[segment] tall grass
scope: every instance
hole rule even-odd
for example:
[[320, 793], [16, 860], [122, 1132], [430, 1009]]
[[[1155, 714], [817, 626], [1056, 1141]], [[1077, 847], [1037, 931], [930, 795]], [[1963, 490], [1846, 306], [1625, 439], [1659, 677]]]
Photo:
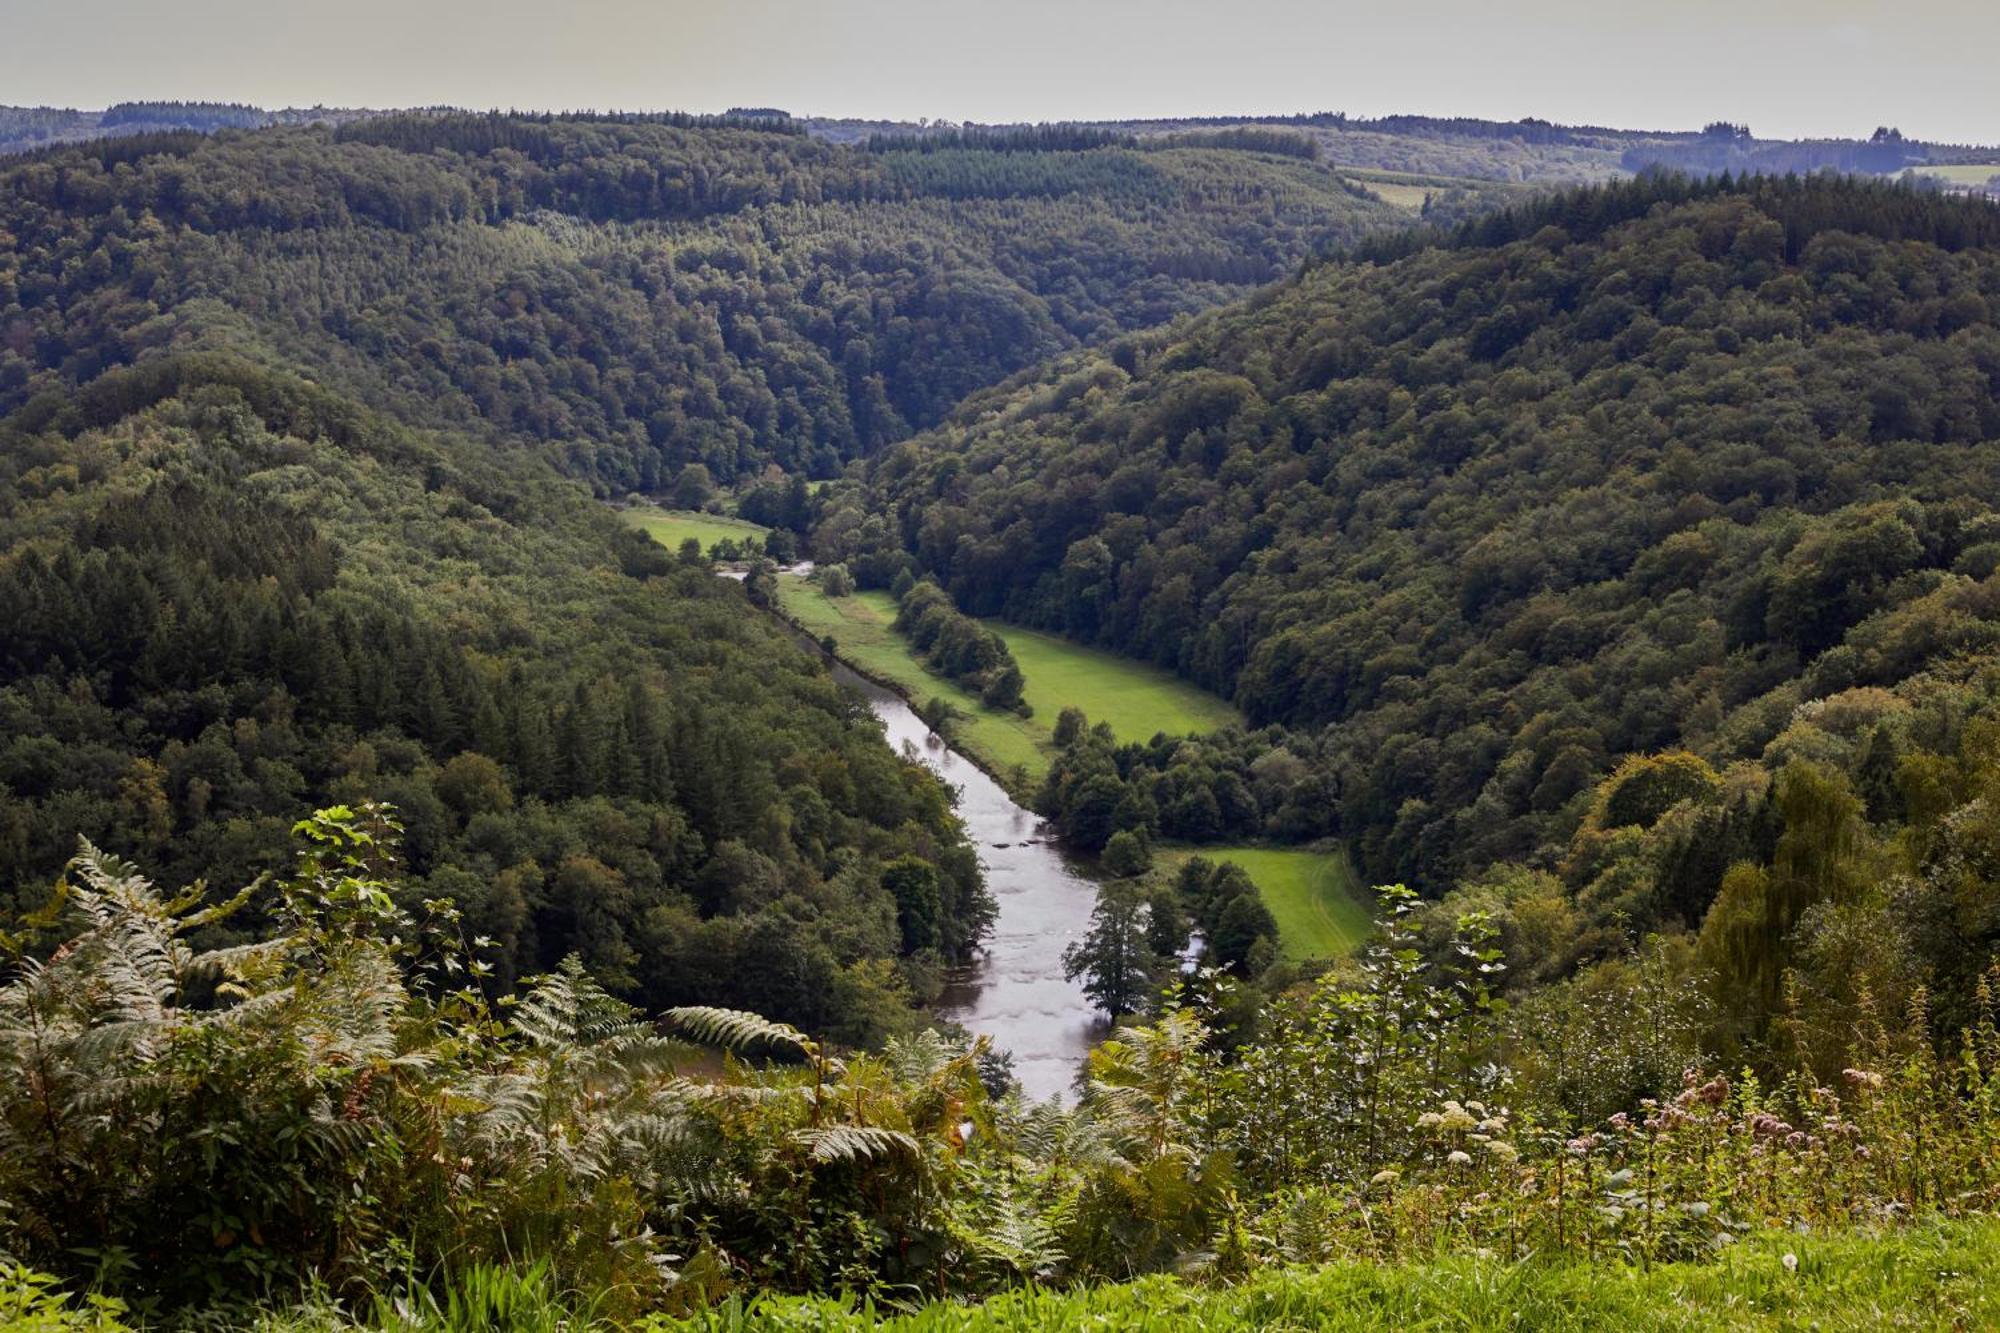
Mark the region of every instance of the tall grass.
[[939, 1304], [898, 1316], [829, 1300], [768, 1299], [727, 1305], [684, 1323], [657, 1322], [653, 1328], [718, 1333], [812, 1330], [818, 1333], [877, 1328], [899, 1333], [1010, 1333], [1049, 1329], [1167, 1333], [1171, 1330], [1455, 1330], [1619, 1331], [1970, 1329], [2000, 1327], [2000, 1223], [1982, 1221], [1916, 1229], [1884, 1237], [1853, 1234], [1833, 1238], [1773, 1232], [1743, 1243], [1711, 1262], [1660, 1265], [1649, 1270], [1578, 1262], [1509, 1262], [1467, 1255], [1401, 1266], [1355, 1263], [1265, 1273], [1235, 1288], [1206, 1288], [1168, 1277], [1064, 1293], [1023, 1290], [974, 1306]]

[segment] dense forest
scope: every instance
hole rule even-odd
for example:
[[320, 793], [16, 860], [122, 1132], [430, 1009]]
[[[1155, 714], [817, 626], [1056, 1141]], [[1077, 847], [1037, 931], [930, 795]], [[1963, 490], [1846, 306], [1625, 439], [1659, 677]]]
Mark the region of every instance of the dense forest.
[[313, 801], [393, 804], [410, 899], [453, 899], [500, 989], [573, 953], [616, 992], [647, 1004], [729, 1002], [862, 1042], [908, 1026], [944, 962], [963, 954], [986, 929], [992, 910], [941, 786], [882, 746], [878, 730], [774, 624], [747, 615], [739, 587], [672, 560], [532, 459], [411, 431], [300, 380], [214, 355], [154, 359], [96, 380], [62, 420], [16, 423], [0, 436], [0, 618], [0, 895], [16, 913], [38, 908], [79, 835], [149, 862], [168, 880], [241, 884], [286, 862], [290, 826]]
[[1394, 222], [1399, 214], [1315, 163], [1228, 148], [896, 151], [864, 152], [807, 139], [790, 121], [735, 118], [412, 115], [250, 134], [131, 136], [32, 156], [0, 173], [0, 411], [162, 352], [220, 349], [303, 370], [400, 419], [550, 446], [567, 469], [605, 494], [660, 489], [691, 460], [727, 481], [773, 464], [819, 476], [943, 417], [961, 397], [1063, 350], [1209, 306], [1291, 271], [1306, 257]]
[[1341, 833], [1374, 879], [1405, 879], [1433, 891], [1499, 860], [1551, 860], [1583, 817], [1594, 782], [1626, 755], [1685, 745], [1720, 763], [1763, 755], [1802, 706], [1894, 688], [1989, 648], [2000, 342], [1992, 314], [2000, 295], [2000, 215], [1987, 206], [1861, 183], [1657, 178], [1496, 214], [1402, 258], [1326, 265], [1257, 301], [1166, 334], [1129, 339], [969, 403], [949, 427], [876, 459], [869, 488], [828, 497], [821, 552], [877, 579], [903, 561], [938, 578], [968, 611], [1055, 630], [1167, 666], [1231, 698], [1271, 734], [1081, 757], [1134, 787], [1121, 819], [1180, 837]]

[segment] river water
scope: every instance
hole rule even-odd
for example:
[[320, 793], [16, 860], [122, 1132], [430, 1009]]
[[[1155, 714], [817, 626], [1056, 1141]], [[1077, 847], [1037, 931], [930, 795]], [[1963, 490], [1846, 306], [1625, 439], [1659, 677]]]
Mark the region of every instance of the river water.
[[957, 791], [956, 809], [974, 846], [999, 913], [982, 957], [953, 977], [938, 1007], [939, 1015], [992, 1038], [995, 1046], [1013, 1053], [1015, 1075], [1030, 1098], [1042, 1099], [1067, 1094], [1085, 1054], [1107, 1029], [1080, 990], [1063, 976], [1062, 952], [1086, 933], [1096, 898], [1096, 885], [1067, 867], [1037, 816], [1017, 805], [999, 784], [933, 734], [901, 697], [833, 661], [834, 677], [846, 688], [864, 698], [885, 727], [889, 744], [920, 759]]

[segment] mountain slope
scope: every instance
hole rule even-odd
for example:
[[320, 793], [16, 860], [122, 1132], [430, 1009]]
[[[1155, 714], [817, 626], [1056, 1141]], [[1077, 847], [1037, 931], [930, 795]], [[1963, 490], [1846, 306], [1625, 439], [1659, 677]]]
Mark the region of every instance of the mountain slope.
[[568, 468], [605, 493], [659, 487], [690, 460], [727, 479], [774, 464], [819, 474], [941, 418], [963, 395], [1070, 347], [1212, 305], [1282, 275], [1318, 249], [1397, 223], [1399, 214], [1309, 161], [1231, 150], [870, 153], [763, 127], [666, 117], [609, 119], [409, 114], [327, 127], [135, 136], [35, 155], [0, 172], [0, 411], [162, 351], [224, 348], [267, 362], [305, 367], [363, 401], [413, 421], [554, 445]]
[[[674, 562], [536, 459], [449, 436], [424, 436], [296, 379], [217, 356], [160, 359], [97, 379], [56, 423], [25, 414], [0, 430], [0, 903], [37, 908], [82, 835], [117, 855], [146, 859], [173, 885], [204, 875], [226, 890], [290, 863], [292, 823], [315, 804], [391, 801], [418, 897], [456, 899], [502, 986], [578, 952], [610, 985], [653, 1006], [694, 1001], [753, 1007], [856, 1040], [877, 1039], [940, 959], [962, 954], [984, 929], [991, 907], [942, 785], [887, 749], [874, 722], [730, 582]], [[899, 932], [890, 867], [916, 856], [935, 909], [927, 939]]]
[[[1135, 338], [969, 403], [948, 426], [876, 461], [871, 494], [847, 503], [895, 516], [873, 552], [826, 550], [868, 572], [906, 558], [944, 577], [962, 604], [1156, 661], [1232, 698], [1255, 720], [1305, 729], [1289, 743], [1337, 782], [1339, 819], [1369, 875], [1435, 884], [1497, 859], [1556, 854], [1581, 816], [1594, 780], [1626, 754], [1685, 744], [1720, 759], [1757, 755], [1803, 701], [1904, 680], [1940, 662], [2000, 645], [2000, 328], [2000, 210], [1857, 183], [1641, 180], [1469, 224], [1453, 243], [1318, 267], [1298, 282], [1170, 333]], [[835, 545], [869, 531], [837, 507], [822, 528]]]

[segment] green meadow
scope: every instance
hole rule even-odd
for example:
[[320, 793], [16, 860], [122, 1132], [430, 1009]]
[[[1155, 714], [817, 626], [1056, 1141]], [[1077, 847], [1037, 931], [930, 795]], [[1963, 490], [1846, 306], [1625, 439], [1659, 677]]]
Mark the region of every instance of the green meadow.
[[1363, 186], [1383, 201], [1413, 213], [1420, 213], [1431, 195], [1456, 187], [1477, 189], [1493, 183], [1442, 176], [1381, 170], [1342, 168], [1340, 174]]
[[1007, 644], [1023, 672], [1031, 717], [986, 708], [975, 695], [931, 673], [893, 627], [897, 605], [885, 591], [864, 591], [845, 598], [828, 598], [813, 581], [788, 577], [779, 579], [779, 599], [786, 613], [816, 637], [832, 635], [840, 657], [867, 674], [897, 686], [921, 709], [931, 698], [942, 698], [964, 715], [954, 731], [954, 741], [975, 760], [1010, 783], [1017, 768], [1025, 771], [1030, 785], [1041, 780], [1054, 750], [1053, 729], [1063, 707], [1080, 706], [1093, 722], [1106, 721], [1121, 739], [1144, 741], [1161, 731], [1176, 734], [1207, 732], [1241, 720], [1233, 706], [1156, 668], [1046, 634], [995, 622], [986, 622]]
[[974, 694], [929, 671], [893, 627], [897, 604], [887, 592], [875, 590], [829, 599], [817, 583], [797, 576], [778, 579], [779, 602], [792, 619], [816, 637], [832, 636], [838, 656], [865, 674], [897, 687], [920, 711], [932, 698], [941, 698], [963, 715], [952, 734], [955, 745], [1013, 789], [1013, 770], [1023, 768], [1033, 783], [1046, 771], [1047, 759], [1043, 748], [1053, 719], [1022, 719], [1016, 714], [987, 709]]
[[2000, 163], [1975, 164], [1919, 165], [1913, 169], [1920, 175], [1927, 175], [1940, 177], [1955, 184], [1977, 186], [1983, 185], [1996, 176], [2000, 176]]
[[1985, 1219], [1881, 1235], [1805, 1236], [1787, 1233], [1754, 1236], [1708, 1260], [1651, 1266], [1460, 1257], [1397, 1265], [1355, 1261], [1262, 1273], [1237, 1286], [1204, 1285], [1165, 1276], [1074, 1291], [1026, 1290], [974, 1305], [933, 1304], [908, 1314], [862, 1309], [839, 1299], [764, 1298], [746, 1308], [732, 1301], [679, 1327], [711, 1333], [808, 1328], [826, 1333], [877, 1328], [899, 1333], [1012, 1333], [1052, 1329], [1158, 1333], [1182, 1330], [1426, 1330], [1480, 1333], [1520, 1330], [1567, 1333], [1616, 1328], [1627, 1333], [1742, 1333], [1785, 1330], [1959, 1330], [2000, 1328], [2000, 1224]]
[[1164, 670], [1099, 649], [1081, 646], [1061, 637], [990, 620], [985, 624], [1001, 637], [1019, 665], [1026, 680], [1025, 697], [1035, 711], [1037, 721], [1051, 729], [1064, 706], [1080, 707], [1092, 723], [1107, 722], [1122, 741], [1145, 741], [1161, 731], [1173, 735], [1205, 733], [1243, 722], [1240, 712], [1224, 700], [1186, 682]]
[[766, 529], [759, 525], [726, 516], [683, 510], [634, 509], [625, 512], [626, 521], [640, 528], [669, 549], [677, 551], [683, 542], [691, 537], [697, 540], [705, 553], [717, 542], [727, 539], [740, 542], [747, 538], [761, 539]]
[[[893, 627], [897, 604], [887, 592], [872, 589], [841, 598], [827, 598], [816, 581], [789, 576], [778, 579], [778, 599], [787, 615], [816, 638], [832, 637], [840, 657], [866, 674], [896, 686], [919, 708], [940, 697], [961, 714], [953, 739], [971, 757], [1016, 789], [1016, 769], [1026, 774], [1027, 786], [1040, 781], [1054, 752], [1053, 729], [1063, 708], [1076, 705], [1095, 723], [1107, 722], [1121, 740], [1146, 741], [1156, 734], [1200, 734], [1243, 721], [1235, 707], [1159, 668], [1038, 631], [991, 621], [985, 623], [1004, 640], [1023, 672], [1031, 717], [989, 709], [974, 694], [930, 672]], [[650, 509], [628, 511], [626, 519], [672, 550], [691, 536], [706, 550], [719, 540], [762, 536], [766, 529], [742, 520], [704, 513]]]
[[1249, 875], [1278, 925], [1284, 956], [1291, 961], [1344, 956], [1364, 941], [1373, 923], [1370, 906], [1344, 851], [1318, 851], [1301, 848], [1238, 846], [1175, 847], [1161, 854], [1160, 863], [1170, 873], [1194, 855], [1237, 865]]

